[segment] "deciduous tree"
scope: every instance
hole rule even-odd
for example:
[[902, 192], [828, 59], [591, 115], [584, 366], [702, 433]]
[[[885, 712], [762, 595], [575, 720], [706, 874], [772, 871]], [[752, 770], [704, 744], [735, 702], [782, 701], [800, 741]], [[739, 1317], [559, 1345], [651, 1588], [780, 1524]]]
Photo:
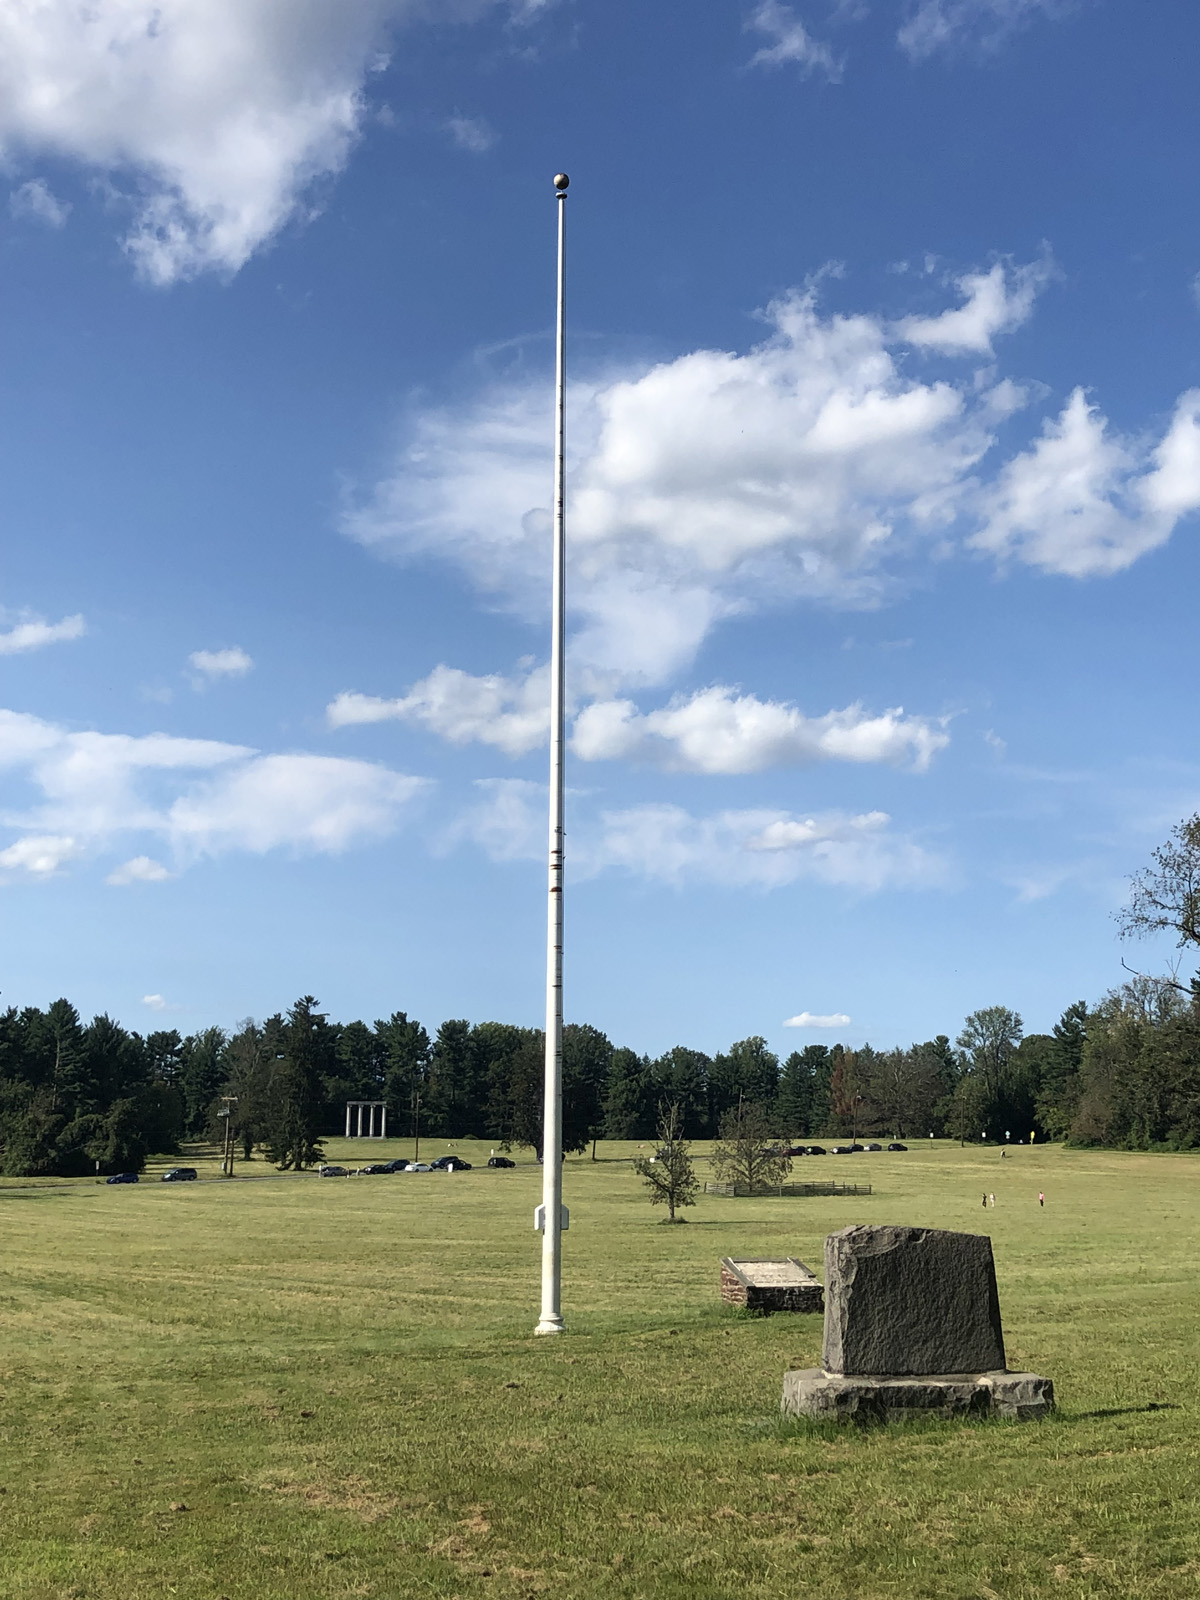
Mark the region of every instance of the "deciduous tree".
[[634, 1169], [644, 1180], [650, 1192], [650, 1200], [653, 1205], [665, 1204], [668, 1208], [667, 1222], [672, 1223], [685, 1220], [676, 1216], [676, 1210], [694, 1205], [698, 1187], [688, 1143], [684, 1138], [682, 1113], [678, 1103], [660, 1106], [657, 1130], [657, 1145], [653, 1156], [649, 1158], [635, 1157]]

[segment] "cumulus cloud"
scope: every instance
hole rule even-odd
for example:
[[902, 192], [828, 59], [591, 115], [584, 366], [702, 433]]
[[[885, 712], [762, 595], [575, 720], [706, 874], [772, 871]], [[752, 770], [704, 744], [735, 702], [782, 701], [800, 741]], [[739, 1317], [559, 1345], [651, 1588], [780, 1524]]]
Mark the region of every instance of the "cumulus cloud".
[[168, 1009], [168, 1003], [165, 997], [160, 994], [149, 994], [142, 997], [142, 1004], [153, 1011], [160, 1012]]
[[896, 36], [901, 47], [914, 61], [924, 59], [941, 50], [953, 50], [961, 47], [989, 49], [995, 47], [1019, 28], [1041, 17], [1052, 19], [1063, 17], [1072, 7], [1071, 0], [921, 0]]
[[809, 1030], [841, 1028], [849, 1025], [852, 1020], [848, 1014], [840, 1013], [817, 1014], [808, 1011], [804, 1011], [785, 1020], [782, 1026]]
[[[670, 770], [712, 774], [736, 774], [829, 760], [892, 764], [923, 772], [949, 739], [942, 723], [904, 714], [902, 707], [871, 716], [858, 704], [810, 718], [788, 703], [762, 700], [721, 685], [674, 698], [668, 706], [642, 714], [631, 699], [595, 699], [575, 715], [570, 748], [582, 761], [623, 760], [651, 763]], [[518, 676], [474, 675], [441, 665], [403, 697], [388, 699], [348, 691], [338, 695], [325, 710], [331, 728], [395, 720], [418, 724], [455, 744], [485, 742], [516, 758], [528, 754], [548, 741], [548, 667], [539, 665]]]
[[[571, 608], [578, 625], [571, 656], [577, 667], [629, 683], [661, 683], [685, 665], [718, 619], [795, 596], [868, 605], [885, 592], [885, 564], [933, 536], [942, 537], [999, 421], [1022, 400], [1012, 384], [911, 377], [892, 348], [905, 342], [891, 325], [874, 316], [821, 316], [812, 291], [788, 296], [767, 308], [768, 338], [744, 354], [702, 349], [634, 374], [576, 382], [569, 395], [574, 453], [569, 524]], [[412, 418], [397, 466], [343, 522], [349, 536], [394, 557], [451, 559], [479, 586], [527, 614], [544, 592], [549, 529], [549, 410], [545, 384], [500, 384], [458, 408], [423, 411]]]
[[33, 616], [28, 616], [5, 631], [0, 631], [0, 656], [23, 653], [41, 648], [50, 643], [74, 640], [83, 636], [86, 631], [83, 615], [76, 614], [67, 617], [54, 624]]
[[[87, 5], [39, 0], [0, 7], [0, 151], [12, 163], [31, 152], [77, 161], [104, 176], [132, 214], [124, 246], [144, 279], [161, 286], [208, 270], [235, 271], [292, 218], [312, 214], [312, 184], [342, 170], [364, 119], [367, 77], [388, 61], [380, 51], [392, 26], [429, 13], [420, 0], [91, 0]], [[487, 10], [494, 0], [462, 0], [453, 17], [462, 21]], [[527, 2], [511, 8], [524, 17], [538, 9]]]
[[105, 882], [114, 886], [126, 886], [136, 883], [149, 883], [165, 881], [171, 877], [170, 871], [161, 863], [146, 855], [140, 855], [129, 860], [122, 864], [106, 877]]
[[283, 846], [325, 853], [340, 853], [352, 844], [383, 837], [395, 830], [399, 813], [425, 785], [422, 779], [404, 776], [370, 763], [315, 755], [264, 755], [218, 775], [172, 804], [167, 816], [167, 831], [173, 842], [187, 853], [219, 854], [233, 849], [261, 853]]
[[[1003, 262], [956, 280], [956, 302], [941, 313], [900, 319], [820, 313], [814, 289], [787, 296], [767, 308], [768, 337], [743, 353], [702, 349], [631, 373], [580, 379], [570, 387], [569, 539], [570, 649], [577, 692], [599, 698], [669, 681], [690, 665], [702, 641], [721, 620], [801, 600], [862, 607], [880, 604], [904, 579], [912, 563], [965, 547], [1080, 577], [1115, 571], [1165, 539], [1197, 505], [1197, 403], [1191, 391], [1180, 398], [1169, 430], [1153, 448], [1113, 438], [1103, 417], [1077, 394], [1035, 445], [1007, 456], [998, 449], [1002, 428], [1030, 399], [1026, 389], [995, 372], [992, 343], [1027, 317], [1052, 268], [1047, 258], [1025, 267]], [[542, 621], [548, 590], [551, 413], [548, 386], [523, 379], [492, 384], [460, 404], [413, 412], [394, 467], [342, 517], [345, 534], [392, 559], [451, 561], [480, 591], [531, 621]], [[914, 346], [941, 369], [914, 372]]]
[[[302, 754], [263, 754], [245, 746], [157, 734], [138, 736], [71, 731], [28, 714], [0, 710], [0, 770], [9, 774], [9, 794], [22, 782], [28, 795], [23, 808], [11, 803], [0, 815], [0, 824], [21, 835], [0, 854], [0, 866], [46, 874], [72, 856], [102, 854], [138, 833], [162, 840], [181, 867], [203, 856], [240, 850], [257, 854], [284, 847], [300, 852], [334, 853], [394, 831], [426, 782], [368, 762]], [[159, 881], [168, 869], [144, 853], [126, 861], [109, 875], [113, 884]]]
[[547, 741], [549, 725], [549, 670], [543, 666], [516, 678], [493, 675], [476, 676], [441, 664], [404, 697], [387, 699], [350, 692], [341, 692], [327, 708], [327, 720], [333, 728], [392, 720], [421, 725], [456, 745], [476, 741], [490, 744], [515, 757], [526, 754]]
[[10, 194], [9, 203], [10, 214], [17, 220], [35, 220], [55, 229], [63, 227], [72, 209], [69, 203], [59, 200], [53, 193], [44, 179], [34, 178], [21, 185]]
[[609, 700], [586, 706], [575, 721], [571, 749], [584, 760], [620, 759], [649, 761], [671, 770], [718, 774], [759, 772], [772, 767], [808, 764], [821, 761], [883, 762], [925, 771], [935, 753], [950, 742], [943, 728], [919, 717], [906, 717], [900, 707], [872, 717], [858, 704], [817, 717], [808, 717], [790, 704], [763, 700], [715, 685], [687, 697], [676, 697], [666, 708], [642, 714], [630, 700]]
[[6, 871], [23, 873], [31, 877], [42, 878], [54, 875], [65, 862], [78, 853], [79, 848], [74, 838], [59, 835], [31, 834], [21, 838], [0, 852], [0, 867]]
[[[939, 886], [950, 880], [948, 865], [913, 839], [894, 833], [885, 812], [852, 815], [838, 812], [804, 818], [772, 808], [729, 810], [698, 816], [675, 804], [652, 804], [595, 812], [577, 802], [572, 812], [569, 873], [574, 881], [613, 871], [679, 888], [694, 884], [774, 889], [804, 878], [862, 892]], [[447, 843], [474, 842], [494, 860], [539, 859], [546, 850], [546, 792], [544, 786], [519, 780], [489, 780], [477, 786], [478, 800], [446, 832]]]
[[992, 356], [995, 336], [1015, 330], [1029, 318], [1038, 292], [1045, 286], [1053, 270], [1049, 258], [1015, 268], [998, 261], [986, 272], [965, 274], [953, 281], [965, 303], [932, 316], [903, 318], [896, 326], [900, 337], [912, 345], [950, 355], [969, 354]]
[[1180, 518], [1200, 508], [1200, 389], [1181, 395], [1164, 436], [1152, 449], [1117, 436], [1078, 388], [1058, 417], [1047, 422], [1034, 445], [1007, 464], [984, 499], [984, 525], [971, 541], [975, 547], [1003, 558], [1013, 557], [1043, 570], [1079, 577], [1116, 573], [1167, 541]]
[[762, 0], [746, 24], [747, 28], [767, 37], [771, 42], [757, 51], [751, 59], [749, 66], [795, 65], [802, 73], [821, 72], [833, 83], [841, 80], [843, 64], [835, 58], [828, 45], [813, 38], [793, 11], [778, 0]]
[[255, 662], [240, 646], [214, 651], [195, 651], [188, 657], [189, 663], [202, 680], [212, 681], [222, 678], [243, 676], [253, 668]]

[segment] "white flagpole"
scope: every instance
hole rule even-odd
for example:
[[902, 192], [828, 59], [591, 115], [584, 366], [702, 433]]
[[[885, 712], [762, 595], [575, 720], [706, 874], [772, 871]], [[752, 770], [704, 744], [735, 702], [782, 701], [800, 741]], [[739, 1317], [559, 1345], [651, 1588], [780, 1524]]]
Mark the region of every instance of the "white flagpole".
[[569, 178], [560, 172], [554, 179], [558, 217], [556, 352], [556, 437], [554, 479], [553, 581], [552, 605], [549, 853], [544, 1102], [542, 1154], [543, 1168], [541, 1313], [535, 1334], [559, 1334], [564, 1326], [561, 1310], [562, 1154], [562, 983], [563, 925], [565, 672], [564, 629], [565, 589], [565, 207]]

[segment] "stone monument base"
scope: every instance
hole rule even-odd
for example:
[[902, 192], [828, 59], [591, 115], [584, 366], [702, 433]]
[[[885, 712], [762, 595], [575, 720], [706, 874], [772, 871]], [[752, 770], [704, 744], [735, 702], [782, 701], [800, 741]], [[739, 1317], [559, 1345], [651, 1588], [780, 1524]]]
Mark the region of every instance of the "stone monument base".
[[1020, 1421], [1044, 1418], [1054, 1407], [1053, 1382], [1036, 1374], [1001, 1371], [965, 1375], [911, 1376], [856, 1376], [828, 1373], [821, 1369], [792, 1370], [784, 1373], [782, 1407], [783, 1414], [837, 1422], [878, 1422], [930, 1414], [943, 1417], [988, 1416]]

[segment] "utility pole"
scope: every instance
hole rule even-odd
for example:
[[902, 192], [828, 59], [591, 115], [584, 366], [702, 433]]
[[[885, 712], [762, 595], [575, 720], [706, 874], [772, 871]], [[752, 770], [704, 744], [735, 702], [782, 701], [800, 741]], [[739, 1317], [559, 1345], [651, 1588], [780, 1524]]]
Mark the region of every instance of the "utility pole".
[[221, 1110], [217, 1113], [223, 1121], [223, 1143], [222, 1172], [225, 1177], [233, 1177], [235, 1140], [233, 1135], [232, 1112], [238, 1101], [235, 1096], [223, 1096]]
[[419, 1118], [421, 1102], [421, 1096], [419, 1090], [413, 1090], [413, 1119], [414, 1141], [414, 1162], [419, 1161]]
[[562, 1332], [561, 1297], [562, 1230], [565, 1219], [562, 1202], [562, 1005], [564, 844], [565, 653], [564, 634], [566, 549], [565, 544], [565, 206], [570, 178], [561, 172], [554, 177], [557, 215], [557, 262], [554, 499], [550, 725], [548, 907], [543, 1138], [543, 1201], [535, 1213], [535, 1226], [542, 1230], [541, 1315], [534, 1333], [544, 1335]]

